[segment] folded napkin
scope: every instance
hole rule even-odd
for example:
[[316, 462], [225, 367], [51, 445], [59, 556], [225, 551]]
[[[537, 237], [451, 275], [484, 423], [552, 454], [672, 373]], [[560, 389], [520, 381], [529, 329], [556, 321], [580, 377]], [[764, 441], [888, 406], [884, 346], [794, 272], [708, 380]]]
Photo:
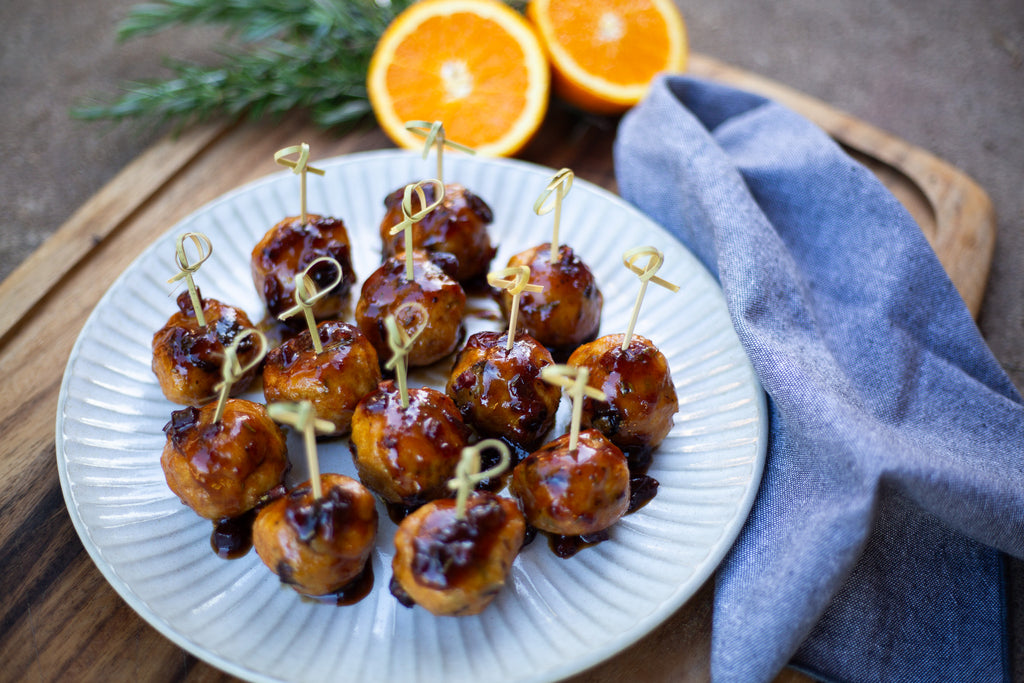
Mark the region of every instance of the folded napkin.
[[849, 158], [823, 131], [788, 109], [761, 97], [691, 78], [669, 77], [656, 81], [647, 99], [622, 120], [614, 147], [620, 194], [681, 239], [720, 281], [737, 332], [769, 397], [770, 435], [765, 473], [750, 518], [717, 574], [713, 618], [711, 674], [714, 681], [769, 681], [788, 661], [824, 679], [851, 681], [989, 681], [1009, 678], [1001, 551], [1024, 558], [1024, 410], [1020, 396], [987, 347], [968, 311], [912, 217], [869, 171]]

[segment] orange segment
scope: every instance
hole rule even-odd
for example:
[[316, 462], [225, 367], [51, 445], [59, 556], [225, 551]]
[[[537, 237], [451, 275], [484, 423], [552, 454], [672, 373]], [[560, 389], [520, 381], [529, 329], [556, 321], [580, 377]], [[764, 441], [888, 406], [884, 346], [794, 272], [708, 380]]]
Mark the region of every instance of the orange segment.
[[526, 13], [537, 28], [554, 70], [554, 91], [568, 101], [588, 111], [603, 114], [620, 113], [640, 101], [646, 93], [652, 78], [661, 71], [677, 72], [685, 69], [688, 53], [688, 46], [684, 21], [672, 0], [531, 0]]
[[381, 127], [400, 147], [422, 148], [423, 139], [404, 129], [405, 121], [443, 121], [447, 138], [474, 148], [479, 154], [510, 156], [526, 144], [539, 126], [546, 110], [549, 90], [549, 66], [535, 31], [521, 16], [497, 0], [425, 0], [409, 7], [392, 22], [379, 41], [370, 64], [367, 80], [370, 101]]

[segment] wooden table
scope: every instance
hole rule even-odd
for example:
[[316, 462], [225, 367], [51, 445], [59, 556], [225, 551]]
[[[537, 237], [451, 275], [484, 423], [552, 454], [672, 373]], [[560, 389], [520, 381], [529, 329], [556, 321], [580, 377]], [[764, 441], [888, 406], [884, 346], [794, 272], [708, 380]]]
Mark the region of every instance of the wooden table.
[[[273, 152], [301, 140], [311, 143], [319, 158], [392, 146], [379, 130], [369, 128], [340, 138], [317, 131], [295, 115], [275, 124], [209, 124], [161, 141], [138, 158], [88, 202], [64, 226], [0, 286], [0, 374], [6, 381], [0, 396], [0, 471], [5, 485], [0, 493], [0, 585], [5, 598], [0, 609], [0, 678], [11, 680], [131, 680], [220, 681], [232, 678], [193, 657], [156, 632], [122, 601], [92, 563], [70, 523], [57, 475], [54, 426], [58, 394], [65, 363], [85, 318], [112, 282], [149, 243], [195, 209], [240, 184], [274, 172]], [[934, 156], [810, 98], [701, 55], [693, 55], [691, 73], [767, 94], [812, 118], [873, 170], [914, 214], [974, 315], [979, 309], [994, 245], [995, 223], [988, 197], [968, 178]], [[573, 681], [700, 681], [708, 679], [713, 581], [709, 581], [685, 606], [640, 642]], [[579, 118], [553, 107], [538, 138], [519, 156], [548, 167], [571, 167], [578, 176], [615, 191], [611, 152], [614, 121]], [[779, 679], [805, 679], [788, 670]]]

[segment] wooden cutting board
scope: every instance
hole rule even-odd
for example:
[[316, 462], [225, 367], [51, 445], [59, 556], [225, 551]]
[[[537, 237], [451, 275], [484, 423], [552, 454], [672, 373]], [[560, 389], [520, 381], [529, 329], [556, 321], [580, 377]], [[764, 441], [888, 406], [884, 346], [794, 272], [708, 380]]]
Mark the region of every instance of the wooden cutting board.
[[[298, 115], [271, 124], [209, 124], [158, 142], [107, 184], [0, 286], [0, 375], [6, 382], [0, 394], [0, 478], [0, 587], [6, 599], [0, 605], [0, 659], [10, 680], [157, 680], [216, 681], [232, 679], [176, 647], [135, 614], [106, 582], [84, 550], [66, 512], [56, 470], [54, 420], [63, 368], [84, 320], [111, 283], [147, 245], [192, 211], [238, 185], [280, 170], [272, 161], [273, 151], [305, 140], [320, 158], [392, 146], [378, 129], [366, 129], [341, 137], [317, 131]], [[874, 172], [912, 212], [973, 314], [980, 309], [995, 240], [995, 220], [988, 197], [971, 179], [929, 153], [793, 90], [701, 55], [692, 55], [690, 73], [768, 95], [813, 119]], [[710, 580], [683, 608], [641, 641], [573, 681], [700, 681], [708, 679], [713, 586]], [[611, 152], [615, 122], [604, 119], [580, 119], [554, 106], [536, 140], [519, 156], [553, 168], [571, 167], [578, 176], [615, 191]], [[779, 679], [805, 679], [802, 675], [786, 670]]]

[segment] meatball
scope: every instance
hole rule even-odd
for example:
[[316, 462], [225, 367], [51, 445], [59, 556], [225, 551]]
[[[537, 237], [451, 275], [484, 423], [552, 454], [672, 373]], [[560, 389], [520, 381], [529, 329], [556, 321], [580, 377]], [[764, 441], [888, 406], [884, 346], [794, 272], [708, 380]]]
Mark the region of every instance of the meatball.
[[[413, 250], [451, 254], [455, 259], [452, 277], [461, 283], [485, 275], [496, 250], [491, 244], [487, 228], [494, 218], [491, 209], [485, 202], [463, 186], [456, 184], [446, 184], [445, 197], [440, 205], [412, 226]], [[404, 232], [391, 235], [389, 230], [403, 220], [402, 204], [404, 196], [404, 187], [391, 193], [385, 200], [386, 214], [380, 226], [383, 256], [387, 257], [406, 250]], [[430, 184], [423, 187], [426, 205], [433, 203], [436, 197], [434, 186]], [[419, 211], [421, 206], [415, 192], [412, 197], [412, 213]]]
[[505, 583], [513, 562], [524, 542], [526, 522], [514, 501], [486, 492], [477, 492], [467, 499], [465, 518], [457, 519], [455, 499], [436, 500], [423, 506], [403, 520], [395, 535], [396, 552], [392, 564], [393, 573], [392, 592], [407, 604], [412, 601], [437, 616], [462, 616], [478, 614], [494, 599]]
[[[545, 288], [540, 292], [525, 291], [521, 294], [518, 323], [527, 333], [552, 350], [553, 356], [564, 358], [581, 344], [595, 339], [600, 326], [603, 298], [592, 272], [567, 244], [559, 247], [559, 260], [550, 264], [551, 244], [545, 243], [522, 252], [509, 259], [508, 267], [525, 266], [530, 267], [530, 283]], [[500, 292], [499, 303], [504, 316], [508, 319], [513, 298], [508, 290]]]
[[678, 410], [678, 400], [666, 358], [649, 339], [633, 334], [626, 350], [621, 349], [624, 337], [621, 333], [602, 337], [577, 349], [567, 361], [570, 366], [587, 368], [589, 372], [589, 385], [603, 391], [607, 397], [607, 402], [586, 398], [583, 405], [581, 427], [598, 429], [621, 449], [632, 457], [649, 455], [662, 441], [672, 428], [674, 416]]
[[355, 320], [376, 350], [381, 362], [385, 362], [392, 356], [383, 320], [405, 303], [414, 302], [422, 304], [428, 312], [427, 326], [414, 341], [406, 358], [409, 366], [422, 366], [431, 364], [454, 352], [463, 337], [463, 319], [467, 297], [461, 286], [428, 258], [424, 252], [415, 252], [413, 256], [413, 281], [406, 280], [404, 254], [389, 258], [364, 282], [355, 312]]
[[321, 478], [322, 498], [314, 499], [310, 482], [305, 482], [260, 510], [253, 525], [253, 545], [262, 561], [285, 583], [301, 594], [319, 596], [335, 593], [360, 576], [366, 567], [375, 543], [378, 525], [378, 516], [373, 495], [355, 479], [339, 474], [323, 474]]
[[161, 458], [161, 464], [169, 487], [182, 501], [202, 517], [215, 520], [239, 516], [251, 509], [272, 489], [282, 483], [288, 467], [287, 451], [284, 433], [268, 415], [263, 405], [241, 399], [227, 399], [219, 422], [212, 422], [217, 404], [211, 403], [200, 408], [190, 407], [174, 412], [171, 419], [164, 428], [167, 438]]
[[592, 534], [609, 527], [626, 513], [630, 502], [630, 473], [625, 455], [597, 430], [586, 430], [579, 434], [576, 450], [568, 450], [569, 433], [546, 444], [519, 463], [513, 470], [510, 492], [517, 498], [528, 522], [540, 530], [567, 536]]
[[[244, 311], [211, 298], [201, 299], [203, 312], [207, 323], [205, 328], [198, 326], [189, 292], [184, 291], [177, 298], [178, 312], [172, 315], [164, 327], [154, 334], [152, 342], [153, 357], [152, 368], [166, 398], [175, 403], [198, 406], [216, 399], [218, 392], [214, 387], [222, 380], [222, 365], [226, 350], [242, 331], [254, 327]], [[238, 360], [243, 367], [255, 358], [259, 350], [253, 340], [242, 340], [238, 352]], [[242, 393], [249, 387], [255, 375], [255, 368], [242, 375], [231, 387], [232, 394]]]
[[301, 332], [267, 354], [263, 372], [263, 391], [268, 402], [309, 400], [314, 405], [316, 417], [335, 423], [334, 437], [349, 433], [353, 411], [362, 397], [374, 390], [382, 378], [375, 349], [356, 326], [338, 321], [321, 322], [317, 329], [324, 351], [316, 355], [309, 330]]
[[432, 500], [450, 495], [446, 484], [454, 475], [463, 448], [468, 445], [471, 434], [451, 399], [439, 391], [427, 387], [408, 390], [409, 406], [403, 409], [397, 385], [391, 381], [384, 381], [376, 390], [362, 399], [356, 408], [352, 420], [350, 447], [360, 480], [386, 502], [412, 508]]
[[553, 364], [551, 353], [529, 335], [521, 334], [515, 336], [512, 350], [506, 350], [507, 336], [505, 332], [481, 332], [471, 336], [466, 345], [457, 355], [446, 386], [446, 391], [461, 412], [464, 420], [484, 436], [500, 437], [523, 449], [532, 450], [552, 428], [561, 396], [561, 389], [542, 380], [539, 373], [543, 367]]
[[[340, 219], [309, 214], [306, 225], [302, 225], [299, 217], [286, 217], [265, 234], [252, 250], [251, 271], [256, 289], [274, 319], [294, 305], [294, 278], [315, 260], [326, 256], [335, 259], [342, 268], [341, 279], [329, 294], [315, 303], [313, 313], [317, 321], [339, 317], [345, 311], [349, 301], [350, 290], [356, 279], [352, 266], [350, 240], [344, 224]], [[333, 266], [327, 263], [315, 266], [309, 274], [320, 291], [334, 282], [338, 275]], [[296, 316], [285, 322], [296, 330], [305, 324], [302, 316]]]

